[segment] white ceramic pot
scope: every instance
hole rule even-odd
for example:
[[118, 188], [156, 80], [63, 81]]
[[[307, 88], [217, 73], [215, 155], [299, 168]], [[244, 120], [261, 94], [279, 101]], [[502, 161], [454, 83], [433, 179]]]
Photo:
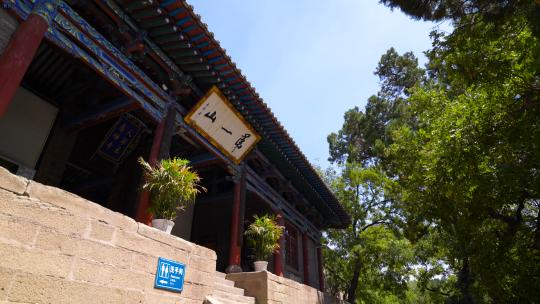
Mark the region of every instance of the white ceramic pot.
[[170, 234], [175, 223], [173, 221], [165, 219], [153, 219], [152, 222], [152, 227], [153, 227], [160, 230], [165, 232], [168, 234]]
[[254, 264], [255, 271], [265, 271], [267, 270], [268, 262], [266, 261], [255, 261]]

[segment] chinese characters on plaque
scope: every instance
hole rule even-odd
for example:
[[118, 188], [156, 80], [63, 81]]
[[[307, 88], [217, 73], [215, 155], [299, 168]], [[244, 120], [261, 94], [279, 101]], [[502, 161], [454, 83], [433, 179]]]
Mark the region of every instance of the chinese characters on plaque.
[[125, 157], [129, 155], [136, 146], [141, 135], [147, 127], [142, 122], [133, 116], [126, 113], [121, 116], [110, 129], [95, 153], [116, 164], [121, 163]]
[[243, 158], [254, 146], [260, 139], [260, 137], [238, 112], [234, 108], [223, 94], [214, 86], [194, 107], [190, 113], [186, 116], [186, 122], [197, 130], [225, 154], [235, 162], [239, 163]]
[[175, 261], [159, 257], [157, 267], [155, 278], [155, 282], [154, 287], [157, 288], [164, 289], [176, 292], [181, 292], [183, 289], [186, 268], [185, 264]]

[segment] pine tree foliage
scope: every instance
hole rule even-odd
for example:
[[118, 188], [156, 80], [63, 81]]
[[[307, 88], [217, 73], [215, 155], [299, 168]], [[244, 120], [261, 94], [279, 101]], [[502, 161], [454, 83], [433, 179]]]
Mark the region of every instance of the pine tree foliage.
[[[538, 11], [540, 4], [534, 1], [491, 1], [439, 0], [417, 1], [381, 0], [384, 5], [400, 9], [414, 18], [429, 20], [451, 20], [454, 28], [452, 33], [432, 32], [433, 46], [426, 54], [429, 61], [425, 69], [419, 68], [416, 58], [410, 53], [399, 55], [392, 49], [382, 56], [375, 73], [380, 77], [381, 90], [369, 99], [365, 109], [354, 108], [346, 112], [342, 129], [328, 136], [330, 160], [343, 167], [336, 178], [347, 186], [333, 188], [354, 217], [361, 219], [357, 223], [372, 223], [382, 216], [386, 224], [369, 226], [369, 233], [381, 233], [380, 229], [389, 229], [397, 241], [409, 243], [407, 251], [412, 252], [396, 271], [386, 265], [395, 258], [403, 255], [384, 246], [373, 246], [365, 234], [354, 234], [358, 226], [343, 233], [332, 231], [328, 234], [327, 264], [342, 272], [329, 280], [335, 293], [354, 295], [349, 301], [359, 303], [536, 303], [540, 297], [540, 52]], [[368, 172], [377, 172], [380, 190], [377, 195], [361, 190], [359, 199], [350, 199], [350, 192], [354, 185], [350, 172], [365, 172], [371, 178], [363, 179], [359, 189], [369, 189], [373, 177]], [[372, 283], [375, 276], [391, 277], [395, 273], [405, 274], [398, 289]], [[385, 262], [370, 259], [367, 263], [362, 259], [372, 256], [378, 249]], [[374, 206], [365, 203], [377, 197], [376, 212], [368, 210]], [[357, 259], [362, 267], [354, 268]], [[387, 238], [379, 234], [379, 241]]]

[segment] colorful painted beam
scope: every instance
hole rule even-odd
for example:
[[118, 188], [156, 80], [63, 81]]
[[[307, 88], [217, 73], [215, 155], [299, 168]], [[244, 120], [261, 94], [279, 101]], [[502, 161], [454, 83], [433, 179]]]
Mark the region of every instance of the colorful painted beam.
[[[88, 37], [71, 25], [65, 24], [62, 27], [57, 21], [58, 13], [52, 20], [48, 29], [45, 34], [45, 38], [53, 43], [76, 58], [81, 60], [100, 75], [137, 103], [145, 110], [154, 121], [158, 122], [162, 120], [163, 116], [163, 112], [156, 108], [147, 101], [148, 96], [142, 95], [141, 94], [149, 91], [140, 88], [139, 92], [135, 91], [126, 79], [125, 75], [120, 74], [116, 69], [111, 68], [112, 60], [103, 60], [102, 56], [106, 54], [98, 47], [96, 47]], [[16, 1], [13, 10], [22, 20], [26, 20], [30, 15], [32, 4], [30, 1], [22, 1]], [[78, 46], [77, 42], [86, 45], [95, 46], [86, 48], [94, 52], [92, 55]], [[72, 40], [66, 36], [61, 30], [66, 30], [67, 26], [70, 30]], [[138, 82], [136, 87], [140, 87], [144, 85]], [[64, 21], [63, 16], [58, 19]], [[59, 5], [66, 5], [64, 2]]]
[[[160, 48], [150, 37], [145, 37], [144, 42], [155, 55], [156, 59], [161, 60], [165, 64], [164, 68], [168, 69], [174, 74], [175, 78], [184, 80], [190, 87], [193, 91], [196, 96], [202, 96], [203, 94], [197, 86], [191, 82], [191, 77], [183, 73], [176, 65]], [[141, 32], [136, 22], [130, 17], [126, 14], [123, 11], [114, 1], [110, 0], [94, 0], [94, 2], [104, 9], [108, 8], [112, 12], [129, 27], [136, 32]]]
[[298, 211], [290, 206], [283, 198], [283, 197], [272, 188], [255, 172], [248, 166], [246, 166], [246, 178], [249, 184], [251, 184], [252, 190], [258, 194], [262, 199], [266, 201], [274, 208], [282, 211], [287, 220], [293, 222], [301, 228], [301, 230], [306, 231], [314, 238], [318, 239], [321, 235], [319, 229], [318, 229]]
[[97, 109], [87, 112], [72, 119], [63, 124], [63, 128], [67, 130], [72, 130], [84, 128], [101, 123], [108, 120], [119, 116], [123, 113], [129, 112], [140, 108], [140, 104], [133, 102], [130, 98], [123, 97], [116, 100], [109, 102], [103, 106]]
[[[79, 38], [82, 42], [86, 41], [90, 45], [94, 43], [102, 50], [102, 58], [111, 64], [111, 68], [115, 69], [120, 74], [125, 76], [133, 85], [137, 85], [137, 80], [143, 83], [146, 87], [141, 89], [145, 95], [149, 96], [153, 101], [163, 103], [163, 101], [169, 102], [173, 99], [156, 84], [141, 70], [127, 58], [105, 38], [99, 33], [82, 18], [68, 5], [62, 1], [59, 6], [60, 12], [73, 22], [70, 24], [65, 24], [65, 21], [59, 16], [54, 20], [60, 24], [64, 25], [64, 29], [69, 32], [73, 32], [71, 27], [75, 26], [83, 33], [87, 35], [89, 39], [85, 39], [86, 37]], [[159, 105], [162, 109], [164, 104]]]

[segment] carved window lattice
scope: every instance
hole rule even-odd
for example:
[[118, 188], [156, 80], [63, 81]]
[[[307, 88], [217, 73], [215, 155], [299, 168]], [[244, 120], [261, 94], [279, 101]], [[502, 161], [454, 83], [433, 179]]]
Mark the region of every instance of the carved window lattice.
[[298, 253], [299, 255], [298, 244], [298, 231], [291, 223], [286, 223], [285, 226], [285, 264], [297, 270], [299, 269], [299, 260]]

